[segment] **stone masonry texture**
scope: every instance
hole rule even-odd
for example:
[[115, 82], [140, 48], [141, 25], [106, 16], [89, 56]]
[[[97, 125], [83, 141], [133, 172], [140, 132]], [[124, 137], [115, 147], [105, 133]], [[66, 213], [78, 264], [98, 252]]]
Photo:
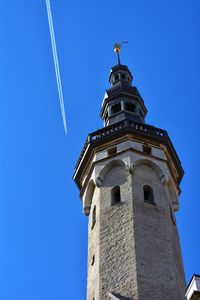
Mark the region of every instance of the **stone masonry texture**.
[[[173, 208], [173, 204], [176, 192], [170, 192], [169, 185], [162, 181], [156, 169], [151, 167], [151, 164], [146, 163], [147, 160], [156, 165], [167, 177], [172, 177], [164, 154], [156, 157], [142, 153], [135, 153], [129, 149], [123, 149], [123, 151], [112, 157], [108, 157], [95, 162], [95, 166], [88, 181], [88, 185], [91, 180], [95, 179], [100, 171], [106, 167], [111, 160], [117, 162], [110, 165], [103, 177], [101, 186], [94, 186], [94, 190], [91, 196], [91, 204], [88, 227], [88, 269], [87, 300], [106, 300], [108, 292], [121, 295], [132, 300], [181, 300], [185, 299], [184, 293], [185, 285], [185, 279], [178, 233]], [[144, 201], [143, 188], [145, 184], [150, 185], [153, 189], [155, 205], [148, 203]], [[111, 206], [111, 189], [116, 186], [120, 186], [121, 196], [121, 202]], [[96, 207], [96, 223], [92, 229], [93, 208]], [[118, 161], [128, 162], [129, 168], [125, 164], [119, 164]], [[157, 149], [156, 154], [164, 150]], [[93, 257], [95, 257], [94, 264], [92, 265]], [[119, 144], [117, 149], [121, 149]], [[136, 163], [140, 160], [140, 164]], [[175, 182], [173, 186], [177, 186]]]

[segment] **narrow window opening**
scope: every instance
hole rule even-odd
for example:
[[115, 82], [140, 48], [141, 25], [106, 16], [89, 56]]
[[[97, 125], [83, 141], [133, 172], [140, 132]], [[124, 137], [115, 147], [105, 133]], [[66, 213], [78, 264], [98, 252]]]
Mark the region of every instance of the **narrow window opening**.
[[119, 102], [111, 106], [111, 110], [112, 114], [114, 114], [120, 111], [121, 111], [121, 103]]
[[114, 81], [120, 80], [119, 79], [119, 75], [118, 74], [114, 76]]
[[121, 79], [125, 80], [126, 79], [126, 75], [125, 74], [121, 74]]
[[91, 229], [93, 229], [95, 225], [96, 221], [96, 204], [93, 209], [92, 216], [92, 224]]
[[107, 122], [108, 116], [108, 111], [106, 111], [105, 115], [105, 119]]
[[112, 198], [112, 205], [114, 205], [121, 202], [120, 188], [119, 186], [115, 186], [112, 190], [111, 194]]
[[126, 102], [125, 105], [125, 109], [128, 111], [132, 112], [136, 112], [136, 105], [129, 102]]
[[92, 259], [91, 265], [93, 266], [95, 262], [95, 254], [94, 256], [93, 254]]
[[152, 148], [151, 147], [147, 145], [143, 145], [143, 152], [149, 154], [153, 153], [152, 152]]
[[113, 155], [117, 153], [117, 147], [113, 147], [107, 150], [108, 156], [109, 156]]
[[155, 204], [153, 190], [149, 185], [145, 185], [143, 188], [144, 197], [144, 201], [152, 204]]

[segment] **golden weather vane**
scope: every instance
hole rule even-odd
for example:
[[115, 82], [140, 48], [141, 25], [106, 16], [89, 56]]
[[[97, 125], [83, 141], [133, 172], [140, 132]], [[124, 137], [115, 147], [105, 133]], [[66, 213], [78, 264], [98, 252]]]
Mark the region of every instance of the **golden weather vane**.
[[118, 63], [120, 66], [120, 58], [119, 54], [122, 46], [122, 44], [127, 44], [128, 42], [129, 41], [124, 41], [122, 42], [118, 42], [114, 44], [114, 51], [117, 55], [118, 59]]

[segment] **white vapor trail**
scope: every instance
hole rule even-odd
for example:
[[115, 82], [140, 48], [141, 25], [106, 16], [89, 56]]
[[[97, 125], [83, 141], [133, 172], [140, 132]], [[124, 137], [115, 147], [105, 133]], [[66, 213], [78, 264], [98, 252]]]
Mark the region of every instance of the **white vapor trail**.
[[52, 16], [51, 11], [50, 0], [46, 0], [46, 4], [48, 19], [50, 33], [53, 56], [55, 69], [57, 84], [59, 97], [60, 103], [61, 112], [63, 121], [64, 130], [66, 135], [67, 135], [67, 127], [65, 109], [64, 104], [64, 100], [63, 96], [61, 80], [59, 66], [57, 52], [55, 36], [54, 31]]

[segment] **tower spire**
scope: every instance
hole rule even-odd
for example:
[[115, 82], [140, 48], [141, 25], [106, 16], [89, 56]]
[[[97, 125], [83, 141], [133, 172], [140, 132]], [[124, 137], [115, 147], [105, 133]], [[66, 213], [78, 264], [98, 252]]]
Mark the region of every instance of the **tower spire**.
[[88, 216], [88, 265], [87, 300], [118, 300], [169, 299], [184, 300], [185, 280], [176, 222], [174, 213], [179, 209], [179, 184], [184, 173], [178, 156], [166, 131], [144, 123], [147, 110], [143, 100], [136, 87], [131, 85], [133, 77], [127, 66], [120, 64], [119, 55], [121, 42], [113, 47], [118, 56], [118, 64], [112, 68], [109, 78], [111, 85], [106, 91], [100, 114], [104, 122], [105, 127], [89, 134], [76, 166], [73, 178], [78, 186], [83, 205], [84, 214]]

